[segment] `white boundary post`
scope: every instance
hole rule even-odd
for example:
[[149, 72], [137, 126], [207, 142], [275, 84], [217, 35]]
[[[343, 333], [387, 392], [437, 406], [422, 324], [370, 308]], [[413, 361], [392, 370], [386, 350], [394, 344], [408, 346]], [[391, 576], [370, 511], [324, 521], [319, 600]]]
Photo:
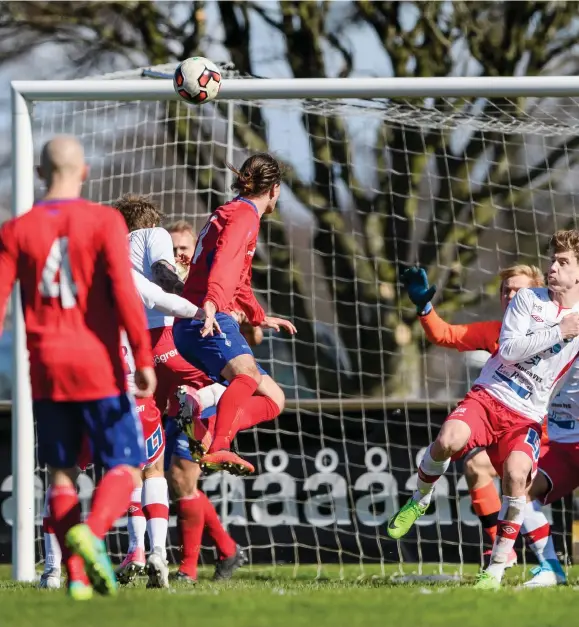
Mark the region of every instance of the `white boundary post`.
[[[226, 162], [233, 165], [234, 145], [235, 141], [234, 134], [234, 120], [235, 104], [233, 100], [227, 101], [227, 124], [226, 147]], [[227, 531], [228, 525], [228, 513], [229, 505], [228, 501], [229, 483], [228, 484], [226, 473], [222, 472], [220, 487], [221, 493], [221, 523]], [[233, 195], [231, 188], [233, 181], [233, 172], [226, 167], [225, 176], [225, 188], [226, 198], [231, 199]]]
[[[22, 315], [19, 288], [13, 294], [13, 378], [14, 376], [12, 415], [12, 466], [14, 513], [12, 531], [12, 578], [19, 581], [33, 581], [35, 577], [35, 475], [35, 438], [29, 377], [29, 360], [26, 345], [24, 321]], [[32, 138], [32, 127], [29, 105], [22, 95], [12, 87], [11, 95], [12, 113], [12, 212], [15, 217], [29, 210], [33, 204], [34, 188], [34, 158]]]

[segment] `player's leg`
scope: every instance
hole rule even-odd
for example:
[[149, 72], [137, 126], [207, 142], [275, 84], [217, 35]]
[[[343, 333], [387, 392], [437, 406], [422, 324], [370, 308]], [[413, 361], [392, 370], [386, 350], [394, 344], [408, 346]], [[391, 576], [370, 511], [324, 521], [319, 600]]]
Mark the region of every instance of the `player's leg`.
[[[201, 338], [199, 324], [195, 322], [181, 321], [175, 324], [173, 331], [176, 345], [180, 353], [188, 362], [202, 370], [215, 381], [226, 379], [230, 383], [220, 400], [217, 410], [214, 440], [210, 449], [208, 459], [202, 460], [212, 469], [227, 470], [242, 474], [254, 472], [253, 466], [230, 451], [231, 441], [244, 406], [255, 394], [262, 377], [249, 346], [239, 330], [239, 324], [230, 316], [218, 313], [217, 317], [223, 334]], [[273, 404], [269, 403], [267, 413], [273, 411]], [[277, 407], [276, 415], [283, 408]]]
[[125, 585], [132, 582], [138, 575], [142, 573], [146, 563], [145, 554], [145, 537], [147, 524], [144, 512], [142, 506], [142, 493], [143, 481], [141, 476], [131, 494], [128, 512], [127, 529], [129, 536], [129, 543], [128, 550], [126, 555], [117, 569], [116, 573], [119, 583]]
[[198, 560], [202, 534], [204, 527], [217, 546], [218, 558], [214, 579], [228, 579], [245, 561], [244, 553], [222, 526], [212, 503], [198, 488], [198, 479], [200, 475], [199, 464], [193, 462], [185, 434], [179, 431], [174, 421], [168, 421], [167, 426], [167, 456], [172, 455], [170, 467], [167, 474], [172, 494], [177, 506], [178, 514], [178, 523], [183, 545], [182, 563], [176, 577], [181, 580], [192, 582], [196, 581]]
[[201, 473], [199, 464], [173, 454], [168, 474], [168, 478], [177, 510], [177, 519], [182, 545], [182, 552], [181, 561], [177, 575], [178, 579], [195, 583], [197, 579], [197, 568], [205, 519], [205, 514], [203, 504], [200, 499], [200, 492], [197, 487], [197, 481]]
[[215, 568], [214, 576], [214, 580], [221, 580], [230, 579], [235, 571], [246, 562], [246, 557], [244, 551], [236, 543], [223, 526], [219, 518], [216, 510], [212, 502], [203, 492], [199, 492], [200, 505], [204, 508], [205, 518], [205, 529], [215, 544], [217, 549], [218, 557]]
[[61, 582], [61, 568], [62, 556], [61, 549], [54, 531], [54, 522], [51, 515], [49, 503], [51, 487], [48, 487], [45, 497], [42, 526], [43, 526], [44, 553], [45, 561], [44, 569], [39, 582], [39, 588], [44, 589], [56, 589], [60, 588]]
[[114, 397], [83, 403], [83, 417], [91, 440], [95, 465], [105, 469], [106, 473], [95, 489], [91, 510], [85, 524], [74, 527], [67, 533], [67, 543], [72, 550], [83, 558], [90, 579], [97, 591], [103, 594], [115, 594], [117, 590], [117, 583], [114, 571], [106, 551], [104, 537], [115, 521], [127, 511], [133, 490], [140, 480], [141, 472], [140, 468], [145, 462], [144, 444], [140, 422], [136, 415], [134, 404], [126, 394]]
[[579, 446], [575, 444], [562, 444], [555, 442], [550, 442], [542, 446], [539, 462], [539, 471], [535, 477], [529, 491], [529, 498], [534, 502], [528, 504], [524, 523], [525, 530], [529, 531], [529, 526], [535, 526], [531, 539], [539, 560], [539, 568], [533, 571], [534, 577], [524, 585], [530, 587], [543, 587], [566, 583], [566, 575], [557, 557], [549, 525], [547, 520], [536, 520], [536, 513], [530, 512], [530, 508], [537, 512], [541, 504], [550, 504], [573, 492], [579, 483]]
[[148, 588], [165, 588], [169, 586], [168, 579], [169, 572], [166, 557], [166, 547], [168, 528], [169, 509], [168, 488], [167, 481], [164, 474], [164, 466], [163, 453], [162, 455], [144, 470], [144, 483], [142, 497], [142, 503], [147, 523], [147, 531], [151, 551], [147, 560]]
[[47, 464], [50, 480], [50, 493], [48, 506], [51, 514], [53, 530], [62, 552], [62, 556], [68, 576], [68, 591], [71, 597], [78, 600], [84, 600], [92, 597], [92, 589], [87, 578], [82, 560], [70, 552], [65, 542], [66, 535], [81, 520], [81, 509], [75, 484], [77, 474], [76, 463], [81, 447], [83, 432], [82, 420], [78, 410], [78, 404], [41, 400], [34, 402], [33, 408], [37, 426], [39, 460], [42, 465]]
[[527, 501], [527, 491], [536, 472], [540, 449], [540, 427], [527, 421], [521, 424], [521, 420], [503, 408], [502, 415], [499, 409], [494, 419], [501, 422], [503, 433], [499, 434], [497, 443], [488, 449], [491, 459], [497, 470], [501, 470], [503, 491], [502, 504], [497, 527], [497, 536], [494, 542], [489, 566], [479, 577], [476, 586], [481, 589], [499, 588], [509, 556], [524, 520]]
[[485, 399], [484, 393], [471, 392], [447, 418], [434, 442], [427, 448], [418, 470], [417, 489], [409, 500], [389, 521], [387, 531], [391, 538], [398, 539], [406, 535], [416, 521], [426, 512], [431, 501], [437, 480], [446, 472], [452, 459], [458, 459], [474, 447], [489, 445], [491, 436], [487, 426]]

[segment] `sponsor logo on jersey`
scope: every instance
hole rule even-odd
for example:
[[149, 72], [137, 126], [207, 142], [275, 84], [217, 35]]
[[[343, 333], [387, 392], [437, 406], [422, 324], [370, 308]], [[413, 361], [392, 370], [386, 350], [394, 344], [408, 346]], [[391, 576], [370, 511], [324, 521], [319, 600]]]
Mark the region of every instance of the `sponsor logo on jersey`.
[[172, 349], [172, 350], [162, 354], [154, 356], [154, 364], [157, 365], [161, 363], [165, 363], [171, 359], [172, 357], [176, 357], [178, 355], [178, 351], [176, 349]]
[[508, 534], [510, 535], [515, 534], [518, 532], [511, 526], [510, 526], [506, 525], [508, 526], [503, 526], [502, 529], [503, 532]]
[[145, 410], [145, 405], [140, 404], [142, 405], [137, 404], [136, 407], [136, 412], [139, 413]]
[[255, 249], [248, 250], [247, 253], [248, 256], [253, 257], [255, 253], [256, 249], [254, 248]]
[[545, 321], [542, 318], [535, 314], [532, 314], [532, 318], [537, 322], [542, 323]]

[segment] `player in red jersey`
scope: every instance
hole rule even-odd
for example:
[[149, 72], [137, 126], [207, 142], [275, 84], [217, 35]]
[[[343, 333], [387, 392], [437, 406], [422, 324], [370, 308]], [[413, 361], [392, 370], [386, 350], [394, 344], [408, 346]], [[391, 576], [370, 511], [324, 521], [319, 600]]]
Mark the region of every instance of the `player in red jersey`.
[[[498, 320], [461, 324], [449, 324], [440, 318], [430, 302], [435, 290], [429, 287], [425, 271], [420, 268], [410, 268], [402, 275], [410, 298], [417, 307], [420, 322], [429, 341], [436, 345], [461, 351], [485, 350], [493, 355], [498, 348], [502, 321]], [[476, 447], [464, 457], [464, 472], [475, 512], [479, 518], [483, 528], [493, 544], [497, 533], [497, 525], [501, 501], [493, 480], [498, 476], [486, 451]], [[537, 503], [528, 503], [522, 530], [526, 543], [536, 554], [540, 564], [551, 561], [557, 555], [550, 535], [550, 524]], [[500, 271], [500, 298], [503, 312], [520, 288], [541, 287], [545, 284], [543, 274], [536, 266], [515, 265]], [[507, 563], [507, 568], [517, 564], [517, 555], [513, 549]], [[543, 423], [543, 443], [546, 443], [546, 423]], [[490, 551], [484, 554], [490, 556]]]
[[[254, 472], [253, 466], [229, 450], [243, 415], [258, 420], [275, 418], [283, 410], [285, 399], [283, 392], [277, 384], [256, 362], [250, 347], [241, 334], [238, 323], [230, 314], [238, 308], [242, 309], [251, 325], [297, 333], [294, 325], [287, 320], [266, 316], [251, 289], [251, 272], [261, 217], [273, 212], [280, 193], [281, 183], [281, 170], [277, 161], [269, 154], [261, 153], [246, 159], [239, 171], [235, 170], [236, 178], [232, 188], [240, 194], [234, 200], [215, 210], [199, 234], [183, 296], [204, 309], [207, 318], [203, 324], [178, 319], [174, 326], [174, 338], [177, 349], [184, 358], [216, 381], [228, 380], [229, 385], [218, 404], [214, 436], [211, 446], [201, 462], [204, 466], [213, 470], [229, 470], [242, 474]], [[216, 319], [222, 332], [216, 336], [213, 332], [213, 326]]]
[[[144, 459], [143, 437], [132, 400], [127, 395], [120, 345], [120, 328], [126, 330], [134, 355], [137, 370], [135, 380], [141, 396], [150, 396], [157, 382], [152, 367], [152, 354], [142, 306], [134, 285], [128, 261], [127, 232], [121, 217], [113, 209], [80, 199], [80, 191], [87, 174], [82, 147], [74, 137], [58, 136], [43, 147], [39, 173], [49, 186], [46, 196], [27, 213], [4, 224], [0, 230], [0, 312], [2, 318], [14, 283], [19, 279], [27, 335], [34, 414], [37, 423], [39, 461], [49, 467], [51, 486], [50, 508], [54, 519], [54, 530], [61, 544], [69, 577], [69, 594], [76, 599], [90, 598], [93, 588], [104, 594], [115, 594], [118, 585], [103, 540], [115, 520], [126, 511], [131, 493]], [[94, 462], [108, 470], [96, 489], [91, 511], [84, 525], [80, 525], [80, 506], [74, 483], [77, 462], [84, 433], [90, 438]]]

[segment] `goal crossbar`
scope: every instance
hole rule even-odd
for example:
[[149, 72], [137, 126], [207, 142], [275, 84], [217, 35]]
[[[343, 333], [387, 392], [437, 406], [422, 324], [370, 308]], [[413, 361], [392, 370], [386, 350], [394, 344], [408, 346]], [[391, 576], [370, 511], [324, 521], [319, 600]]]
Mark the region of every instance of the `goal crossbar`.
[[[379, 98], [402, 97], [406, 98], [421, 97], [512, 97], [535, 96], [549, 97], [579, 95], [579, 76], [524, 76], [518, 77], [365, 78], [279, 79], [225, 79], [217, 99], [224, 100], [236, 99], [347, 98]], [[134, 100], [178, 100], [171, 80], [132, 80], [85, 79], [81, 80], [28, 81], [12, 81], [12, 88], [28, 100], [105, 100], [109, 99]]]

